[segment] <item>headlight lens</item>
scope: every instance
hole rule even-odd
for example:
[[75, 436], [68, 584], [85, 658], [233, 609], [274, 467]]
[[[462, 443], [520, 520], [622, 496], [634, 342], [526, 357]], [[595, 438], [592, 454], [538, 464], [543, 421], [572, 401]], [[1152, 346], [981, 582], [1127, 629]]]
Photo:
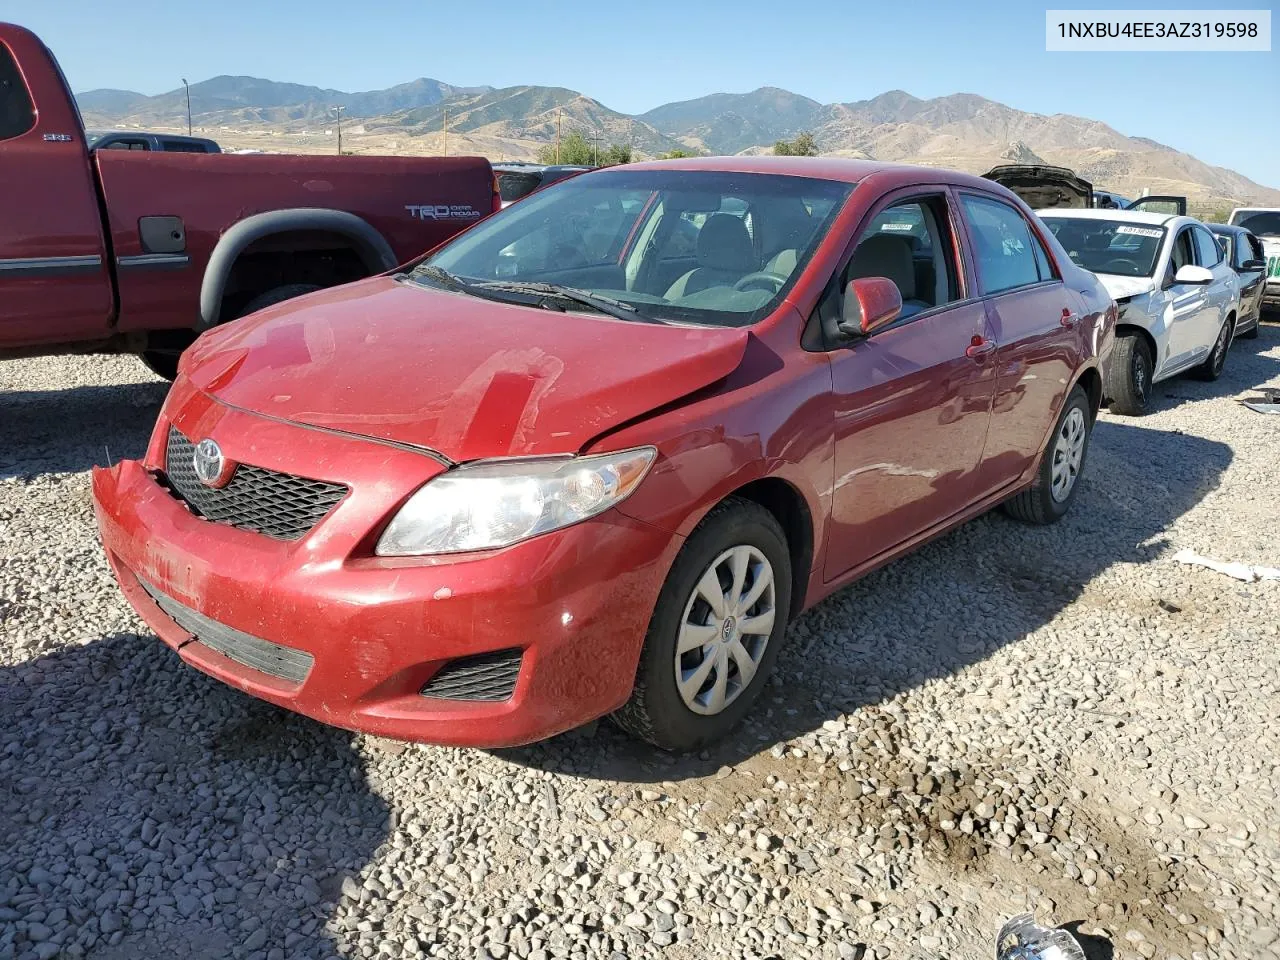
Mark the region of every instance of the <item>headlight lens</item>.
[[649, 447], [602, 455], [542, 461], [522, 460], [484, 463], [456, 468], [430, 480], [405, 503], [380, 538], [375, 551], [379, 556], [420, 556], [490, 549], [504, 546], [590, 518], [624, 500], [642, 480], [656, 456], [656, 450]]

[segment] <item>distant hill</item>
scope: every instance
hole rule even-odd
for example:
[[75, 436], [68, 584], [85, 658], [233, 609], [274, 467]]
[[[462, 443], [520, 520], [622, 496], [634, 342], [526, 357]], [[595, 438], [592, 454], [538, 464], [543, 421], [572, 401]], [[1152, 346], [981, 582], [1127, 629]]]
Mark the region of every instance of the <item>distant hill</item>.
[[[1024, 111], [966, 92], [924, 100], [897, 89], [867, 100], [827, 104], [772, 86], [741, 94], [722, 93], [666, 104], [634, 117], [622, 114], [575, 90], [546, 86], [459, 87], [426, 77], [383, 90], [353, 93], [249, 77], [220, 76], [190, 86], [194, 125], [223, 139], [229, 133], [268, 149], [326, 149], [323, 143], [306, 140], [332, 125], [336, 105], [355, 123], [344, 127], [344, 145], [369, 152], [424, 153], [442, 149], [446, 110], [452, 150], [469, 150], [506, 158], [533, 157], [541, 146], [555, 141], [557, 117], [565, 134], [577, 131], [605, 146], [630, 143], [638, 156], [652, 156], [678, 148], [716, 154], [769, 152], [775, 142], [811, 130], [822, 153], [952, 167], [980, 173], [997, 163], [1019, 158], [1071, 167], [1100, 187], [1136, 197], [1144, 188], [1153, 193], [1183, 193], [1200, 205], [1223, 207], [1243, 202], [1280, 204], [1280, 192], [1147, 138], [1127, 136], [1099, 121], [1066, 114], [1045, 115]], [[90, 127], [126, 126], [183, 129], [187, 116], [182, 88], [151, 97], [125, 90], [98, 89], [76, 96]]]

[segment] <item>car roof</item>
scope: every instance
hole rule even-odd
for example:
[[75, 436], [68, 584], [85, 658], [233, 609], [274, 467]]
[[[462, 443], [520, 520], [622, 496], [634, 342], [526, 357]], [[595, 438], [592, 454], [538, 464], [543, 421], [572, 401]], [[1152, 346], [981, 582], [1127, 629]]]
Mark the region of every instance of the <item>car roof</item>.
[[1086, 219], [1096, 219], [1162, 226], [1170, 226], [1175, 221], [1197, 222], [1192, 218], [1151, 212], [1108, 209], [1099, 209], [1051, 208], [1036, 212], [1041, 217], [1047, 216]]
[[1205, 226], [1212, 232], [1219, 234], [1231, 234], [1236, 235], [1251, 233], [1246, 228], [1236, 225], [1216, 223], [1206, 223]]
[[1007, 189], [991, 180], [946, 168], [836, 157], [739, 156], [685, 158], [638, 162], [627, 165], [626, 170], [670, 170], [773, 174], [855, 183], [876, 174], [911, 174], [923, 183], [945, 183], [970, 186], [997, 194], [1012, 195]]

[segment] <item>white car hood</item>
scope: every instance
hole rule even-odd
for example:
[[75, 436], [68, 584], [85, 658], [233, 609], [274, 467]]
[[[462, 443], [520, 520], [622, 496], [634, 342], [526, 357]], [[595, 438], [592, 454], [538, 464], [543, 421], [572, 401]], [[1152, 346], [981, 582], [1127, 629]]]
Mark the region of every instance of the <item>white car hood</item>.
[[1114, 300], [1150, 293], [1155, 289], [1155, 283], [1153, 279], [1148, 277], [1131, 277], [1101, 273], [1095, 274]]

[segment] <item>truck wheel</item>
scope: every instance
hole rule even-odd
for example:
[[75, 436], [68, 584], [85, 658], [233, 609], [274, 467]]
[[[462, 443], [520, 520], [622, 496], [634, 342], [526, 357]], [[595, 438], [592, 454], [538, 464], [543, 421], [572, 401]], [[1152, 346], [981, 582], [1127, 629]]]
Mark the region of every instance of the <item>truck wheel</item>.
[[248, 302], [245, 306], [237, 315], [237, 319], [278, 303], [321, 289], [320, 285], [307, 283], [295, 283], [278, 286], [260, 294]]

